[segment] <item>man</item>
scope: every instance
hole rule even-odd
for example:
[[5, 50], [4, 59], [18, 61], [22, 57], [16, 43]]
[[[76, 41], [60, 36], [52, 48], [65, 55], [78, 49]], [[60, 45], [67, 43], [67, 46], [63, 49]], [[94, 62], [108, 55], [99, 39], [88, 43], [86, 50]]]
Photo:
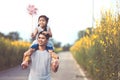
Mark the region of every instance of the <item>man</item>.
[[51, 69], [55, 72], [56, 72], [58, 68], [58, 64], [56, 61], [54, 65], [53, 63], [55, 62], [51, 61], [51, 56], [47, 50], [46, 49], [46, 45], [49, 38], [49, 35], [42, 32], [41, 31], [38, 35], [38, 41], [39, 45], [38, 50], [35, 51], [31, 56], [31, 63], [30, 67], [29, 80], [50, 80], [50, 69]]

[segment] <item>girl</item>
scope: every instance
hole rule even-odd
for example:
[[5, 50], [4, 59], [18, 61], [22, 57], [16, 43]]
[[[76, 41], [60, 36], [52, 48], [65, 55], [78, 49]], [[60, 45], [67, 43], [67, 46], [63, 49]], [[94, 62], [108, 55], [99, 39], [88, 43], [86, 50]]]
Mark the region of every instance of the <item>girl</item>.
[[[32, 38], [36, 38], [33, 42], [30, 48], [31, 49], [29, 49], [25, 52], [23, 57], [23, 61], [21, 65], [23, 69], [27, 68], [30, 60], [30, 57], [35, 50], [37, 50], [39, 45], [38, 44], [37, 40], [36, 40], [38, 37], [38, 33], [42, 31], [43, 31], [44, 34], [49, 34], [50, 37], [52, 37], [52, 33], [50, 27], [47, 26], [49, 18], [47, 16], [43, 15], [41, 15], [40, 17], [39, 15], [38, 22], [38, 27], [36, 27], [36, 28], [32, 34], [31, 35]], [[55, 54], [57, 53], [54, 53], [53, 49], [53, 45], [50, 40], [49, 40], [46, 46], [46, 48], [50, 54], [54, 61], [54, 62], [59, 60], [56, 59], [60, 58]]]

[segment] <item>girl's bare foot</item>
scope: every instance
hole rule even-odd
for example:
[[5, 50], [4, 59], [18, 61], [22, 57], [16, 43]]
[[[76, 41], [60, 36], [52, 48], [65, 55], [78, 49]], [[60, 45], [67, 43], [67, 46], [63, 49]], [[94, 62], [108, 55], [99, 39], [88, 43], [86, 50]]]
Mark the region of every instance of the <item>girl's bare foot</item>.
[[52, 59], [53, 66], [54, 72], [57, 72], [58, 71], [59, 63], [58, 59]]
[[21, 65], [23, 69], [26, 69], [28, 66], [28, 62], [24, 61], [23, 61]]

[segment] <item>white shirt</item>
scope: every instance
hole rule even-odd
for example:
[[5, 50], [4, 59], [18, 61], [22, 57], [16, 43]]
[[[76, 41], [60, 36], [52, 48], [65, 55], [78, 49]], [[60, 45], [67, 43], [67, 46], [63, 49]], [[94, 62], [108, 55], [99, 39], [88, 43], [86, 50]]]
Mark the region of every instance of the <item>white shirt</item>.
[[45, 50], [43, 51], [38, 50], [34, 52], [31, 57], [31, 62], [30, 69], [29, 80], [50, 80], [50, 71], [51, 57], [49, 53]]

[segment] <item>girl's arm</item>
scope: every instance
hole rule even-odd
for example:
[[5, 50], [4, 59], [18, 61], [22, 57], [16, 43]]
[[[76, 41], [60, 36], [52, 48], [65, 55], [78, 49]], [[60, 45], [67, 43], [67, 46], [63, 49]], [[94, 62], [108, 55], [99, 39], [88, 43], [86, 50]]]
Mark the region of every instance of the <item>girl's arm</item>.
[[50, 28], [48, 30], [48, 34], [49, 34], [51, 38], [52, 36], [52, 32]]
[[34, 31], [31, 35], [32, 36], [30, 37], [35, 38], [38, 32], [38, 29], [36, 27]]
[[45, 31], [42, 33], [49, 34], [50, 37], [52, 37], [52, 33], [50, 28], [49, 27], [48, 31]]

